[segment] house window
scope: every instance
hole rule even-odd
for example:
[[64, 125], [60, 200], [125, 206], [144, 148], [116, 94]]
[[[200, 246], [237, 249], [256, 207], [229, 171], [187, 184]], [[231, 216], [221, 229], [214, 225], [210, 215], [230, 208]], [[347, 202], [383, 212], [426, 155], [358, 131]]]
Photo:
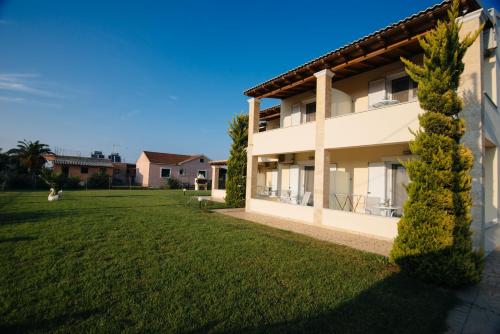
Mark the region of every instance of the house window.
[[417, 83], [413, 81], [410, 77], [405, 75], [401, 77], [393, 79], [389, 81], [390, 86], [391, 98], [392, 100], [400, 102], [408, 102], [414, 100], [416, 96]]
[[198, 170], [198, 171], [197, 175], [200, 176], [200, 175], [204, 177], [205, 179], [206, 177], [206, 170]]
[[179, 171], [179, 175], [183, 176], [185, 173], [184, 169], [180, 169]]
[[169, 178], [171, 174], [171, 169], [169, 168], [161, 168], [161, 177], [164, 178]]
[[314, 102], [306, 104], [306, 117], [305, 121], [307, 122], [311, 122], [316, 120], [316, 102]]
[[88, 174], [88, 167], [84, 166], [82, 166], [81, 169], [81, 174]]
[[200, 163], [204, 163], [204, 158], [201, 158], [199, 159]]
[[106, 168], [102, 167], [99, 169], [100, 173], [105, 174], [106, 174]]

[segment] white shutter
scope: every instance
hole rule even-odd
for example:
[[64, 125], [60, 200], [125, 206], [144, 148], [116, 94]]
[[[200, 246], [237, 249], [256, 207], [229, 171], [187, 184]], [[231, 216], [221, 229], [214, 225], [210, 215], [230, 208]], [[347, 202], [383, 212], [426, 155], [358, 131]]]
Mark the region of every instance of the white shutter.
[[289, 178], [289, 185], [292, 199], [297, 199], [299, 194], [299, 166], [297, 165], [293, 165], [290, 167]]
[[299, 125], [301, 120], [301, 109], [300, 104], [294, 104], [292, 107], [291, 124], [292, 126], [297, 125]]
[[383, 203], [386, 199], [385, 192], [386, 183], [385, 178], [385, 172], [386, 170], [384, 162], [375, 162], [373, 163], [369, 163], [368, 168], [368, 197], [375, 197], [379, 198]]
[[385, 79], [380, 79], [373, 81], [369, 82], [369, 89], [368, 100], [369, 108], [373, 108], [374, 105], [386, 99], [386, 83]]
[[278, 189], [278, 170], [272, 170], [271, 175], [272, 180], [271, 181], [271, 185], [272, 191], [277, 191]]

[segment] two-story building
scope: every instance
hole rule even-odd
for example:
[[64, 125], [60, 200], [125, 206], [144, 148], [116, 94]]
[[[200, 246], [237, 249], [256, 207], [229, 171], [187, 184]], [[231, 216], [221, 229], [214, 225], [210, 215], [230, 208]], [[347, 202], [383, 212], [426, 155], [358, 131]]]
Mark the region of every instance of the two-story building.
[[[397, 225], [406, 196], [404, 184], [410, 182], [402, 162], [410, 158], [409, 142], [415, 137], [411, 132], [419, 129], [418, 115], [422, 113], [417, 96], [418, 87], [405, 72], [400, 56], [422, 62], [422, 51], [418, 39], [436, 26], [437, 20], [446, 19], [450, 1], [445, 1], [317, 58], [245, 91], [249, 99], [249, 124], [246, 211], [252, 212], [369, 235], [392, 240], [397, 234]], [[499, 76], [500, 54], [497, 44], [499, 36], [497, 21], [500, 15], [494, 10], [485, 10], [478, 0], [463, 0], [461, 4], [462, 35], [474, 31], [484, 24], [484, 30], [467, 52], [464, 59], [465, 67], [460, 88], [464, 101], [463, 114], [468, 129], [462, 141], [474, 152], [472, 228], [474, 245], [489, 251], [500, 243], [498, 180], [499, 165], [498, 148], [500, 141]], [[259, 110], [263, 98], [279, 100], [279, 104], [271, 108]]]

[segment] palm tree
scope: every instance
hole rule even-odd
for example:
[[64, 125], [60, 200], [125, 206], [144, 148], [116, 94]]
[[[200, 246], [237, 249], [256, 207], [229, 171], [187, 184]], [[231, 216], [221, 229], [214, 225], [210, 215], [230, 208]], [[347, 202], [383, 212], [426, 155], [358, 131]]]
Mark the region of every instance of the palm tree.
[[33, 142], [31, 141], [24, 140], [18, 142], [17, 148], [12, 149], [7, 152], [9, 155], [17, 159], [20, 165], [21, 166], [26, 168], [28, 173], [34, 176], [36, 172], [40, 170], [45, 162], [44, 155], [52, 153], [48, 145], [39, 142], [38, 140]]

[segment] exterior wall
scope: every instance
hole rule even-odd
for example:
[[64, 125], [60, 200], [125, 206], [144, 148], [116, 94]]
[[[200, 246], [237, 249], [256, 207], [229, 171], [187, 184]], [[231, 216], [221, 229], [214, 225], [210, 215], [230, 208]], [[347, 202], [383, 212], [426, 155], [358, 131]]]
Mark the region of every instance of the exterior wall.
[[[149, 163], [148, 176], [148, 182], [147, 187], [155, 188], [159, 188], [165, 186], [165, 179], [161, 177], [161, 168], [171, 168], [170, 177], [174, 178], [182, 183], [186, 183], [192, 186], [194, 185], [194, 180], [198, 174], [199, 170], [206, 170], [207, 179], [210, 180], [211, 176], [211, 168], [206, 157], [203, 157], [204, 161], [205, 162], [201, 163], [198, 158], [182, 164], [183, 165], [175, 165], [161, 164]], [[180, 171], [182, 168], [184, 171], [184, 175], [180, 175]]]
[[309, 206], [292, 205], [278, 202], [256, 199], [253, 198], [246, 202], [247, 206], [246, 207], [247, 211], [274, 216], [287, 219], [304, 223], [312, 224], [314, 220], [314, 208]]
[[312, 122], [304, 124], [257, 133], [253, 135], [253, 155], [259, 155], [291, 152], [310, 151], [315, 149], [315, 122]]
[[[472, 186], [472, 196], [473, 204], [471, 212], [473, 221], [471, 226], [473, 243], [476, 248], [484, 248], [484, 230], [485, 226], [484, 217], [484, 137], [483, 129], [484, 115], [482, 106], [483, 102], [484, 83], [483, 76], [484, 42], [482, 34], [467, 51], [464, 57], [465, 68], [461, 78], [460, 92], [464, 101], [464, 105], [462, 116], [466, 123], [466, 132], [462, 140], [465, 145], [470, 148], [474, 156], [474, 161], [471, 175], [473, 179]], [[482, 10], [471, 13], [462, 18], [462, 28], [460, 32], [462, 36], [479, 28], [483, 19]]]
[[[359, 112], [335, 117], [326, 120], [325, 143], [325, 148], [335, 148], [400, 143], [408, 142], [414, 138], [409, 129], [418, 130], [419, 126], [418, 116], [422, 111], [418, 102], [408, 102], [379, 108], [363, 112]], [[354, 133], [352, 129], [357, 129]]]
[[142, 186], [143, 187], [149, 187], [149, 168], [150, 164], [148, 159], [144, 153], [143, 151], [136, 162], [136, 182], [137, 184]]
[[[102, 169], [105, 169], [105, 173], [109, 176], [113, 176], [113, 168], [111, 167], [88, 167], [88, 173], [86, 174], [82, 174], [81, 171], [81, 166], [68, 165], [68, 176], [71, 177], [77, 177], [82, 181], [86, 181], [91, 175], [95, 174], [100, 173]], [[53, 169], [55, 173], [56, 172], [62, 172], [62, 166], [60, 165], [54, 165]]]
[[226, 190], [224, 189], [212, 189], [211, 192], [211, 197], [215, 198], [216, 199], [225, 200], [226, 192]]
[[377, 237], [380, 238], [393, 240], [397, 235], [397, 224], [400, 218], [395, 218], [380, 216], [348, 212], [336, 210], [324, 209], [323, 212], [323, 219], [322, 224], [329, 227], [333, 227], [351, 232], [359, 233]]

